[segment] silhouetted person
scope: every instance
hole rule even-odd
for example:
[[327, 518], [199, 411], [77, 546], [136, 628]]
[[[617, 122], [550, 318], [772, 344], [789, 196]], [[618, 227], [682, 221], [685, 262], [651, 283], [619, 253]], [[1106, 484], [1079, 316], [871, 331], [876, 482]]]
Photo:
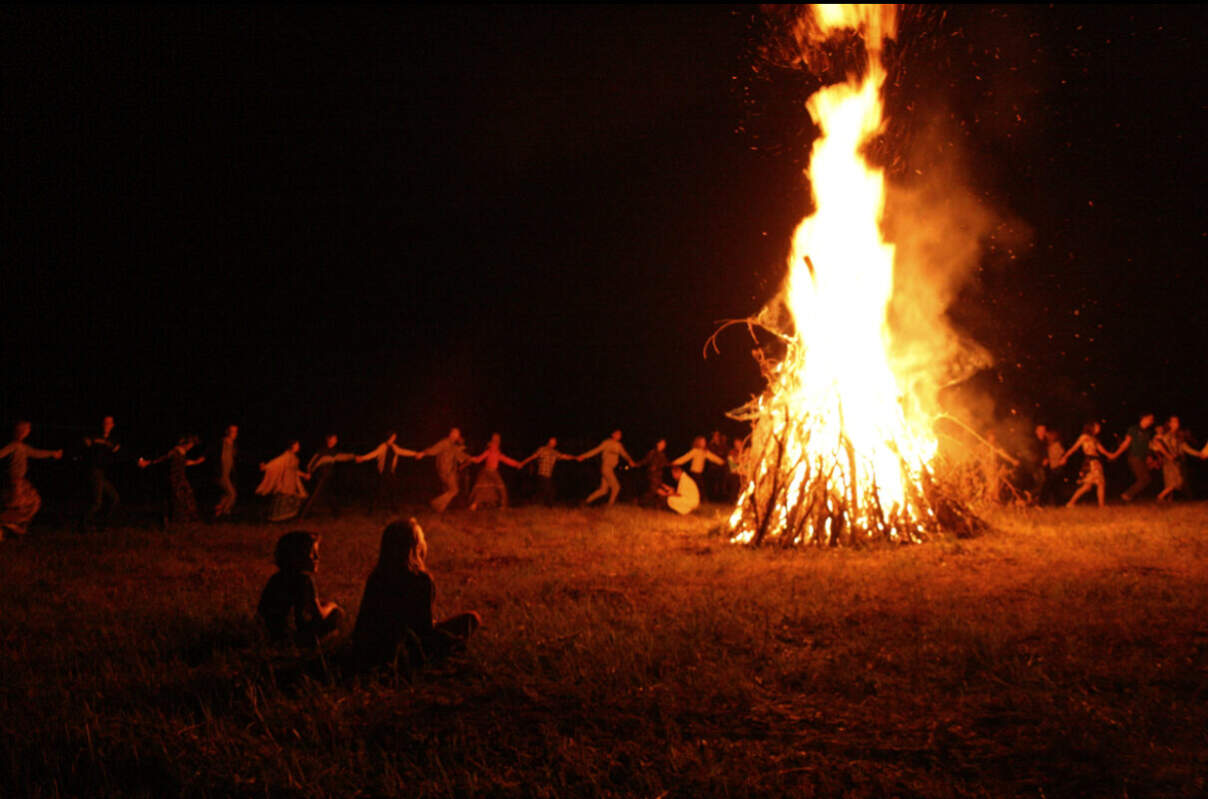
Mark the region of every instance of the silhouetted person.
[[230, 515], [236, 502], [237, 496], [234, 471], [238, 452], [236, 442], [239, 430], [237, 425], [229, 425], [224, 432], [220, 447], [218, 469], [216, 483], [220, 493], [219, 499], [214, 508], [213, 515], [215, 520]]
[[607, 493], [609, 496], [608, 505], [614, 504], [620, 491], [620, 484], [615, 475], [615, 469], [620, 458], [624, 457], [630, 466], [634, 466], [635, 462], [627, 452], [621, 443], [622, 431], [618, 429], [613, 431], [609, 438], [604, 440], [596, 447], [578, 456], [577, 460], [582, 461], [599, 454], [601, 458], [601, 483], [597, 490], [591, 494], [584, 500], [584, 504], [590, 504], [595, 500], [602, 497]]
[[434, 457], [437, 474], [445, 490], [430, 502], [432, 509], [442, 513], [459, 492], [459, 470], [468, 460], [460, 430], [454, 426], [446, 437], [422, 452], [420, 457], [429, 456]]
[[378, 667], [402, 659], [408, 668], [439, 660], [462, 647], [482, 621], [476, 612], [463, 613], [438, 623], [434, 615], [435, 585], [425, 566], [427, 546], [423, 531], [415, 518], [409, 520], [392, 522], [383, 531], [378, 562], [367, 581], [351, 640], [351, 652], [354, 660], [360, 667]]
[[103, 526], [120, 502], [120, 496], [108, 477], [108, 471], [114, 464], [120, 445], [112, 434], [115, 424], [113, 416], [107, 416], [102, 419], [100, 435], [84, 437], [85, 456], [90, 503], [81, 521], [81, 529], [85, 530], [92, 526]]
[[292, 531], [280, 537], [275, 547], [274, 558], [278, 571], [270, 577], [262, 592], [258, 605], [258, 614], [265, 624], [269, 637], [278, 642], [292, 639], [298, 646], [315, 646], [324, 638], [338, 631], [343, 623], [344, 613], [335, 602], [319, 600], [314, 578], [319, 562], [319, 534], [307, 531]]
[[1042, 506], [1059, 504], [1065, 483], [1063, 461], [1065, 450], [1061, 442], [1059, 432], [1050, 427], [1045, 427], [1045, 442], [1044, 459], [1042, 463], [1044, 470], [1043, 481], [1038, 493], [1038, 504]]
[[32, 430], [31, 422], [22, 420], [15, 424], [13, 440], [0, 449], [0, 459], [8, 458], [7, 481], [3, 491], [0, 495], [0, 540], [5, 532], [22, 535], [27, 532], [29, 524], [36, 515], [41, 506], [40, 495], [26, 477], [29, 459], [62, 458], [62, 450], [40, 450], [24, 443]]
[[640, 499], [643, 506], [656, 507], [662, 502], [660, 490], [663, 485], [664, 471], [668, 464], [668, 458], [666, 454], [666, 439], [659, 439], [654, 446], [636, 465], [645, 467], [647, 480], [647, 490]]
[[300, 519], [311, 515], [325, 505], [333, 517], [338, 517], [341, 509], [337, 490], [333, 478], [336, 464], [355, 461], [355, 454], [339, 451], [337, 434], [330, 434], [326, 436], [324, 445], [313, 454], [307, 465], [306, 472], [312, 476], [312, 485], [310, 495], [299, 514]]
[[743, 488], [744, 481], [746, 477], [746, 452], [743, 441], [740, 437], [732, 440], [730, 449], [726, 457], [727, 468], [725, 500], [729, 502], [736, 502]]
[[553, 480], [553, 474], [556, 463], [560, 460], [568, 460], [574, 458], [557, 450], [557, 437], [550, 437], [546, 444], [538, 449], [521, 463], [521, 467], [536, 459], [537, 465], [538, 488], [536, 499], [548, 507], [552, 507], [555, 500], [555, 488]]
[[373, 461], [376, 468], [376, 484], [374, 493], [369, 506], [369, 513], [383, 507], [392, 514], [397, 512], [399, 497], [399, 489], [397, 471], [397, 463], [400, 456], [418, 458], [421, 453], [396, 445], [397, 433], [389, 431], [386, 439], [370, 452], [356, 457], [356, 463]]
[[1125, 438], [1114, 454], [1117, 456], [1127, 448], [1127, 462], [1135, 478], [1133, 484], [1120, 496], [1126, 503], [1140, 495], [1152, 482], [1149, 460], [1152, 456], [1154, 415], [1150, 412], [1141, 415], [1137, 423], [1128, 429]]
[[188, 454], [198, 443], [197, 437], [192, 435], [182, 435], [172, 449], [160, 457], [150, 461], [140, 458], [138, 464], [141, 469], [167, 461], [168, 502], [164, 520], [166, 526], [170, 525], [197, 522], [199, 518], [195, 495], [187, 475], [187, 468], [203, 463], [205, 458], [189, 459]]
[[487, 447], [480, 455], [470, 458], [473, 463], [484, 463], [478, 475], [470, 495], [470, 510], [472, 511], [483, 505], [496, 504], [505, 509], [509, 503], [507, 488], [499, 472], [499, 463], [518, 469], [522, 464], [501, 452], [501, 435], [495, 432], [491, 438]]
[[710, 500], [715, 502], [720, 501], [724, 496], [727, 471], [725, 460], [729, 449], [729, 443], [726, 436], [718, 430], [714, 430], [711, 434], [707, 446], [708, 451], [718, 458], [718, 462], [710, 461], [705, 467], [705, 475], [707, 488], [706, 492]]

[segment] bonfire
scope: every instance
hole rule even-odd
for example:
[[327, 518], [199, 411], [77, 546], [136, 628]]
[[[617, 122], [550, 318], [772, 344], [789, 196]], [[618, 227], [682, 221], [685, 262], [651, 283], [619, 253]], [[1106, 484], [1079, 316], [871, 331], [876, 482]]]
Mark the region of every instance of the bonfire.
[[883, 42], [895, 36], [896, 6], [816, 5], [799, 21], [805, 41], [823, 43], [832, 35], [858, 36], [863, 44], [844, 81], [821, 88], [807, 101], [807, 108], [821, 132], [813, 144], [808, 171], [816, 211], [798, 225], [791, 243], [788, 274], [779, 295], [752, 321], [779, 338], [784, 355], [760, 359], [767, 386], [764, 393], [730, 415], [752, 423], [745, 485], [728, 523], [733, 540], [753, 544], [850, 544], [871, 541], [917, 542], [943, 530], [968, 534], [978, 521], [943, 490], [932, 471], [938, 444], [922, 402], [909, 394], [894, 368], [887, 313], [893, 290], [894, 246], [883, 239], [880, 225], [885, 201], [884, 172], [868, 163], [861, 150], [882, 129]]

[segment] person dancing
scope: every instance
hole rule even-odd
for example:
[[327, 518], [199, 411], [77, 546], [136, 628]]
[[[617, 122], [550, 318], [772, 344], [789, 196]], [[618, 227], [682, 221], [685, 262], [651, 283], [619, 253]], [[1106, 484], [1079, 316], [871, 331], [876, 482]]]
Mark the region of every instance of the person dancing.
[[1102, 508], [1105, 503], [1106, 480], [1102, 459], [1114, 460], [1118, 454], [1109, 453], [1103, 446], [1098, 437], [1101, 427], [1097, 420], [1085, 424], [1082, 433], [1062, 458], [1060, 465], [1064, 465], [1075, 451], [1081, 449], [1084, 457], [1079, 479], [1079, 486], [1065, 507], [1072, 507], [1080, 497], [1092, 489], [1096, 489], [1098, 504]]
[[62, 459], [62, 450], [43, 450], [32, 447], [25, 443], [33, 428], [29, 421], [21, 420], [14, 427], [14, 439], [0, 450], [0, 459], [9, 458], [7, 483], [0, 495], [0, 541], [5, 532], [21, 535], [26, 534], [29, 524], [41, 508], [41, 497], [26, 476], [29, 459]]
[[271, 497], [267, 520], [271, 522], [282, 521], [294, 518], [300, 513], [307, 494], [302, 481], [309, 478], [310, 474], [299, 471], [299, 460], [297, 456], [300, 446], [298, 440], [292, 440], [284, 452], [268, 462], [259, 465], [265, 475], [254, 493], [258, 495]]
[[494, 432], [487, 447], [480, 455], [470, 458], [471, 462], [485, 464], [477, 477], [470, 496], [470, 510], [474, 511], [480, 506], [487, 503], [496, 503], [503, 508], [508, 507], [508, 491], [498, 469], [501, 462], [514, 468], [520, 468], [522, 464], [501, 452], [501, 435]]
[[184, 523], [192, 523], [199, 520], [195, 495], [187, 475], [187, 469], [205, 461], [204, 457], [193, 459], [188, 458], [188, 453], [199, 443], [195, 435], [182, 435], [175, 446], [165, 454], [153, 460], [139, 459], [138, 465], [141, 469], [167, 461], [167, 479], [169, 491], [167, 507], [164, 517], [165, 526]]
[[431, 507], [438, 512], [444, 512], [459, 492], [458, 475], [459, 470], [468, 460], [460, 430], [453, 426], [445, 438], [420, 453], [420, 457], [430, 456], [434, 457], [436, 471], [445, 489], [443, 493], [432, 499], [430, 503]]
[[601, 481], [599, 488], [584, 500], [584, 505], [589, 505], [595, 500], [609, 494], [608, 505], [614, 504], [621, 488], [620, 484], [615, 474], [615, 469], [620, 458], [624, 458], [631, 467], [636, 464], [621, 443], [622, 431], [618, 429], [613, 431], [609, 438], [604, 440], [596, 447], [578, 456], [577, 460], [581, 462], [596, 455], [600, 455]]

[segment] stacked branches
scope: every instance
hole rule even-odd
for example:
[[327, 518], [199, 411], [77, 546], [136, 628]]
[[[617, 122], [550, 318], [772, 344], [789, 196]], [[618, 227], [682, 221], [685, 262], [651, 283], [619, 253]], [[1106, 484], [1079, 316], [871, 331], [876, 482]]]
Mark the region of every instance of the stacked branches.
[[[874, 467], [844, 431], [842, 400], [836, 397], [831, 408], [801, 408], [795, 400], [803, 395], [798, 365], [807, 355], [805, 345], [793, 335], [774, 330], [763, 318], [727, 322], [722, 328], [737, 323], [746, 324], [753, 335], [756, 325], [776, 336], [787, 348], [782, 359], [771, 361], [760, 348], [753, 351], [768, 384], [764, 394], [728, 414], [732, 418], [752, 424], [745, 465], [746, 483], [728, 523], [732, 540], [757, 546], [855, 546], [878, 543], [918, 543], [943, 533], [967, 537], [984, 529], [984, 523], [968, 508], [956, 487], [936, 475], [927, 463], [910, 463], [891, 441], [886, 442], [895, 456], [904, 491], [898, 500], [887, 505]], [[838, 436], [826, 415], [829, 410], [839, 415]]]

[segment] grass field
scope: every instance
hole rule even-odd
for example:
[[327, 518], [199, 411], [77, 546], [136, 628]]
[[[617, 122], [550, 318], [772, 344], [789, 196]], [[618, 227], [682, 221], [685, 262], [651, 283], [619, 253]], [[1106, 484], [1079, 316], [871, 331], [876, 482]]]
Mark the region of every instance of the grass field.
[[[644, 796], [1075, 797], [1203, 796], [1208, 788], [1208, 505], [1005, 512], [978, 539], [859, 551], [750, 551], [708, 535], [722, 509], [683, 519], [630, 507], [423, 515], [441, 613], [477, 608], [485, 623], [466, 656], [416, 676], [334, 681], [296, 674], [294, 654], [268, 648], [252, 615], [280, 526], [225, 525], [166, 534], [133, 528], [84, 537], [52, 530], [0, 545], [0, 795], [376, 796]], [[353, 519], [309, 524], [324, 535], [319, 587], [353, 614], [375, 555], [381, 520]]]

